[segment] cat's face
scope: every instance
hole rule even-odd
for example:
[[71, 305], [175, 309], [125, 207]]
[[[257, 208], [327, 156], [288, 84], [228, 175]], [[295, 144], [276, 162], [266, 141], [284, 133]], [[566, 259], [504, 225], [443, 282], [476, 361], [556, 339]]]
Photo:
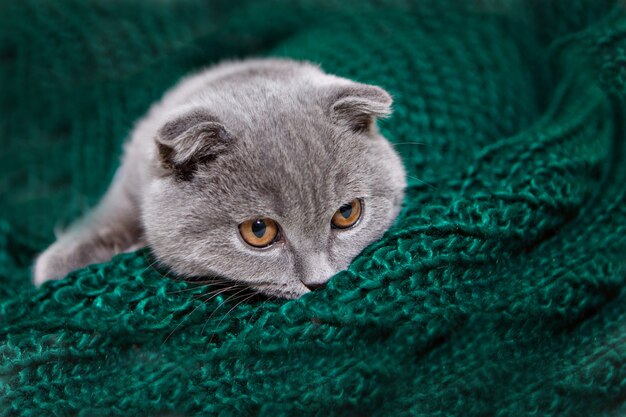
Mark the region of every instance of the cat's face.
[[284, 91], [280, 94], [264, 94], [262, 98], [220, 106], [205, 100], [201, 105], [182, 111], [161, 129], [157, 138], [159, 167], [146, 196], [143, 212], [144, 229], [149, 243], [159, 258], [176, 272], [190, 276], [217, 276], [244, 283], [261, 292], [286, 298], [296, 298], [325, 283], [336, 273], [345, 268], [368, 245], [382, 236], [391, 225], [400, 211], [406, 178], [400, 159], [375, 126], [375, 118], [388, 113], [391, 100], [387, 93], [376, 87], [344, 82], [341, 86], [323, 87], [308, 86]]

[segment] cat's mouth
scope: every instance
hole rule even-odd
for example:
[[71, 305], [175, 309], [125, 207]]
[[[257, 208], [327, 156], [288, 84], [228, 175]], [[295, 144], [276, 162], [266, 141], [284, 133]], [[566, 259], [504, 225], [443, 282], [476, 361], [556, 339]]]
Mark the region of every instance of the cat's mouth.
[[270, 282], [257, 283], [217, 278], [212, 278], [208, 280], [200, 279], [186, 282], [195, 285], [205, 287], [198, 296], [205, 298], [208, 296], [221, 296], [226, 302], [243, 300], [252, 302], [256, 302], [265, 300], [286, 299], [297, 299], [310, 292], [322, 289], [326, 284], [319, 284], [308, 286], [300, 282], [288, 284], [278, 284]]
[[249, 286], [252, 290], [271, 298], [296, 299], [316, 289], [322, 288], [324, 285], [317, 286], [317, 288], [312, 288], [308, 287], [299, 281], [297, 284], [288, 285], [288, 284], [281, 285], [271, 284], [256, 284], [250, 283]]

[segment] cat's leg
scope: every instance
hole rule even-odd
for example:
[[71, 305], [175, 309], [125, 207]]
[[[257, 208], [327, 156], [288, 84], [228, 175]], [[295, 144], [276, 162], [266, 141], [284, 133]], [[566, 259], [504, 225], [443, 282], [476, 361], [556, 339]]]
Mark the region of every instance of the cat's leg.
[[130, 185], [124, 175], [117, 175], [104, 197], [94, 210], [74, 224], [37, 258], [34, 267], [33, 280], [35, 285], [39, 285], [48, 280], [62, 278], [71, 271], [93, 263], [103, 262], [111, 258], [115, 254], [135, 249], [142, 246], [140, 215], [138, 205], [130, 191]]

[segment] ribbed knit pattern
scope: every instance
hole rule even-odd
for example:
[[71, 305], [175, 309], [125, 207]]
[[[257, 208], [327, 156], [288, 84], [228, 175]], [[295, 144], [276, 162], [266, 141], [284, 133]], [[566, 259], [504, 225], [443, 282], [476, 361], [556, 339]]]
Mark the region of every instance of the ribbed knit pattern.
[[[550, 1], [447, 0], [346, 2], [316, 1], [58, 1], [4, 0], [0, 10], [0, 416], [155, 416], [170, 411], [190, 416], [626, 416], [626, 208], [626, 11], [622, 2], [572, 0]], [[180, 282], [154, 267], [149, 248], [71, 273], [66, 279], [35, 289], [29, 284], [31, 257], [53, 240], [54, 225], [66, 224], [95, 204], [112, 178], [124, 140], [138, 116], [182, 75], [225, 58], [250, 55], [283, 56], [320, 62], [326, 71], [386, 88], [394, 97], [394, 115], [380, 125], [401, 154], [410, 176], [405, 207], [394, 227], [331, 280], [327, 288], [293, 301], [245, 299], [239, 294]]]

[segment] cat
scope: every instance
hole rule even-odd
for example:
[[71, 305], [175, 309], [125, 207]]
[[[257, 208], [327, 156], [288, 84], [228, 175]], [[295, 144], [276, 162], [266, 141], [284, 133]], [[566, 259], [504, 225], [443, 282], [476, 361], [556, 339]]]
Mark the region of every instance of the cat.
[[74, 269], [110, 259], [113, 255], [148, 245], [158, 260], [181, 277], [220, 277], [245, 285], [260, 293], [294, 299], [322, 286], [335, 274], [346, 267], [365, 247], [381, 237], [394, 222], [401, 209], [407, 179], [400, 157], [377, 129], [376, 119], [390, 115], [392, 99], [384, 89], [327, 74], [314, 64], [286, 59], [270, 58], [224, 62], [182, 79], [139, 120], [125, 145], [122, 163], [105, 195], [93, 211], [73, 225], [35, 260], [33, 281], [37, 286], [48, 280], [61, 278]]

